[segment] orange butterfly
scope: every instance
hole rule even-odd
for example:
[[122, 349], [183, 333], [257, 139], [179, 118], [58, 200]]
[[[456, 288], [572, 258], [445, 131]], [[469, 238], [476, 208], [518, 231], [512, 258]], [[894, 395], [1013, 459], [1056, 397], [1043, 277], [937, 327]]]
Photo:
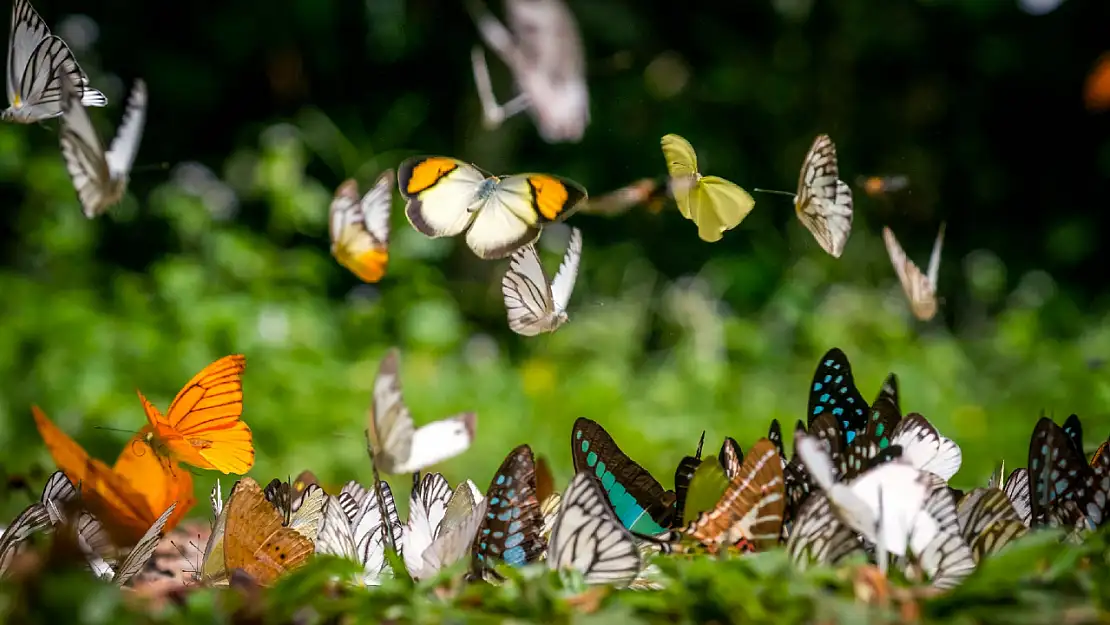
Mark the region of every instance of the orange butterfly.
[[262, 488], [252, 478], [244, 477], [233, 489], [227, 503], [227, 512], [223, 546], [225, 565], [228, 572], [240, 568], [265, 585], [272, 583], [280, 574], [301, 566], [315, 551], [315, 541], [292, 528], [284, 525], [285, 518], [265, 496]]
[[165, 531], [171, 530], [195, 503], [192, 478], [188, 472], [163, 463], [144, 440], [144, 432], [137, 433], [124, 448], [112, 468], [87, 454], [84, 449], [61, 430], [36, 406], [31, 407], [38, 430], [59, 469], [80, 489], [83, 504], [103, 524], [117, 547], [134, 545], [169, 506], [176, 501], [177, 507], [165, 524]]
[[143, 428], [145, 440], [160, 458], [173, 459], [202, 469], [214, 469], [227, 473], [245, 474], [253, 466], [254, 458], [251, 430], [240, 418], [243, 408], [241, 375], [245, 368], [245, 357], [241, 355], [230, 355], [216, 361], [206, 367], [184, 386], [170, 405], [168, 413], [164, 416], [139, 392], [150, 426]]

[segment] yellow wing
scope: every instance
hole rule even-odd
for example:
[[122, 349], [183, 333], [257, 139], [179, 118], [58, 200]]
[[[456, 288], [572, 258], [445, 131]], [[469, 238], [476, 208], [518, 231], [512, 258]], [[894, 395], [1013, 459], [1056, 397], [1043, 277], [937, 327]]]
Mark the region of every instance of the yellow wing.
[[688, 219], [695, 220], [690, 203], [690, 196], [700, 177], [697, 168], [697, 161], [696, 154], [691, 144], [681, 136], [674, 134], [667, 134], [661, 140], [661, 144], [670, 177], [670, 188], [682, 215]]
[[708, 176], [700, 179], [689, 196], [691, 219], [697, 224], [700, 238], [708, 242], [714, 242], [721, 239], [724, 232], [737, 226], [754, 208], [755, 201], [746, 191], [734, 183], [715, 176]]

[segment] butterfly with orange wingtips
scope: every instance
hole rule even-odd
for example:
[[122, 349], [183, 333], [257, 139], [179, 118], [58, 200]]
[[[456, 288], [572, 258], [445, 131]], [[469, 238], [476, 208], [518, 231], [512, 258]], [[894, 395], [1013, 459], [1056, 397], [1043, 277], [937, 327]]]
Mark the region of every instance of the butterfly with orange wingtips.
[[146, 435], [141, 432], [132, 437], [111, 468], [99, 460], [89, 457], [86, 451], [53, 423], [36, 405], [31, 409], [38, 429], [55, 463], [73, 484], [79, 485], [82, 503], [102, 524], [117, 547], [133, 545], [155, 524], [159, 514], [175, 502], [177, 506], [164, 525], [165, 532], [171, 530], [195, 503], [192, 478], [188, 472], [162, 462], [145, 441]]
[[214, 469], [226, 473], [244, 474], [254, 465], [254, 457], [251, 430], [241, 419], [243, 404], [241, 375], [245, 368], [245, 356], [236, 354], [219, 359], [206, 367], [189, 381], [172, 402], [166, 415], [162, 415], [138, 390], [150, 427], [144, 428], [145, 440], [160, 458], [171, 458], [202, 469]]
[[389, 169], [380, 175], [372, 188], [360, 200], [357, 183], [352, 179], [345, 180], [337, 190], [330, 206], [329, 215], [331, 244], [331, 252], [338, 262], [348, 269], [364, 282], [375, 283], [383, 277], [388, 261], [388, 249], [390, 230], [390, 212], [392, 201], [393, 170]]

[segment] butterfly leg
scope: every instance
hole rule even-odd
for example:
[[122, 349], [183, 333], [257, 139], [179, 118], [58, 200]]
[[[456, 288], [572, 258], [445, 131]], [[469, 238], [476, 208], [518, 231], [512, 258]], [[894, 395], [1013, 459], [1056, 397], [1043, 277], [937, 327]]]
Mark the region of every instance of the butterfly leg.
[[479, 44], [472, 49], [472, 64], [474, 77], [480, 103], [483, 110], [483, 120], [485, 128], [492, 130], [511, 117], [527, 109], [530, 104], [526, 94], [519, 94], [503, 106], [497, 103], [483, 49]]

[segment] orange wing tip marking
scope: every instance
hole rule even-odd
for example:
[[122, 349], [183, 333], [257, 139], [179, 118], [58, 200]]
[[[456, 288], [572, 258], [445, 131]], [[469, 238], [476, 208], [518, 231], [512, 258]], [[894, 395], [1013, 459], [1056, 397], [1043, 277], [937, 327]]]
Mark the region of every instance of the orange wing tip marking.
[[[547, 176], [531, 176], [528, 180], [532, 188], [535, 205], [540, 214], [548, 221], [553, 221], [573, 205], [569, 202], [571, 198], [568, 186], [557, 179]], [[577, 196], [575, 203], [582, 198]]]
[[443, 178], [458, 168], [458, 161], [447, 157], [430, 157], [414, 163], [408, 168], [403, 168], [401, 174], [403, 191], [409, 195], [416, 195], [435, 185]]
[[373, 248], [362, 253], [344, 264], [358, 277], [365, 282], [376, 283], [384, 276], [389, 257], [387, 249]]

